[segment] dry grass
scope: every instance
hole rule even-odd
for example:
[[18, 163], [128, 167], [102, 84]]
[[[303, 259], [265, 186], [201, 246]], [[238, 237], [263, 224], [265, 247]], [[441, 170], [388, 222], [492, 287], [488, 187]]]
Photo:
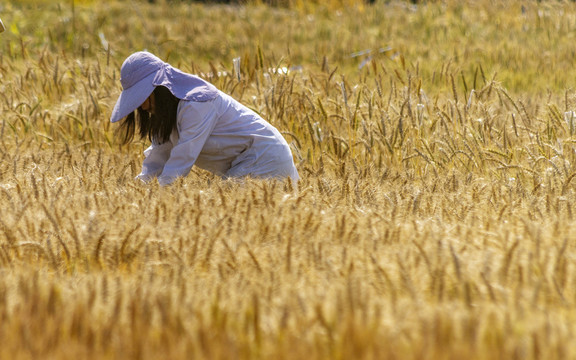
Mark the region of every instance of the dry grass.
[[[107, 7], [88, 1], [56, 5], [25, 1], [0, 4], [1, 17], [10, 30], [0, 36], [0, 359], [132, 358], [417, 359], [560, 359], [576, 357], [576, 318], [575, 123], [564, 113], [574, 110], [572, 32], [576, 22], [576, 6], [570, 3], [448, 3], [413, 7], [397, 2], [379, 3], [370, 11], [360, 2], [344, 9], [335, 0], [329, 6], [294, 4], [277, 9], [255, 4], [239, 8], [178, 3], [110, 2]], [[145, 47], [188, 71], [201, 74], [260, 113], [283, 132], [292, 145], [303, 180], [298, 184], [253, 180], [225, 181], [199, 170], [168, 188], [140, 185], [132, 179], [139, 172], [144, 141], [120, 149], [107, 118], [119, 91], [119, 66], [127, 54]], [[240, 81], [231, 66], [234, 57], [242, 57]], [[372, 59], [350, 54], [372, 48]]]

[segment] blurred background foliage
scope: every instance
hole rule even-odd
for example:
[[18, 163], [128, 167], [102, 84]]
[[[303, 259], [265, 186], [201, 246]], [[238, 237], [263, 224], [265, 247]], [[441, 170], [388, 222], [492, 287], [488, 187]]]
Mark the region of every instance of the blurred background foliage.
[[100, 3], [91, 0], [54, 2], [42, 0], [5, 1], [0, 6], [0, 13], [9, 30], [3, 37], [0, 47], [0, 54], [17, 54], [44, 49], [69, 56], [106, 58], [109, 50], [116, 65], [135, 50], [148, 49], [166, 60], [196, 65], [207, 72], [210, 66], [229, 68], [237, 56], [252, 62], [260, 50], [269, 66], [302, 66], [313, 69], [338, 67], [338, 74], [365, 76], [370, 67], [360, 67], [366, 60], [380, 57], [384, 60], [377, 65], [395, 69], [397, 65], [419, 72], [427, 88], [442, 86], [442, 73], [460, 74], [470, 84], [480, 77], [495, 78], [512, 93], [567, 89], [573, 87], [576, 73], [573, 66], [576, 54], [574, 49], [576, 14], [574, 3], [510, 1], [505, 2], [477, 1], [447, 1], [418, 4], [396, 1], [377, 1], [371, 5], [359, 0], [305, 1], [293, 0], [271, 8], [262, 1], [246, 1], [247, 5], [202, 4], [197, 2], [157, 0], [155, 4], [144, 1], [131, 0]]

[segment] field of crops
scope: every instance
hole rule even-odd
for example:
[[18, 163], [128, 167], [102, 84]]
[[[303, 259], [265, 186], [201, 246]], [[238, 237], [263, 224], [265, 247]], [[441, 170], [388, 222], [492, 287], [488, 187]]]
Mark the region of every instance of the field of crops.
[[[284, 1], [279, 6], [202, 4], [186, 1], [60, 1], [9, 0], [0, 2], [0, 16], [7, 28], [0, 36], [0, 359], [564, 359], [576, 357], [576, 6], [573, 2], [491, 1], [448, 1], [419, 4], [397, 1]], [[262, 115], [283, 133], [291, 146], [302, 180], [298, 183], [256, 180], [226, 181], [198, 169], [168, 188], [135, 182], [148, 142], [120, 146], [108, 117], [120, 92], [119, 69], [127, 55], [145, 48], [180, 69], [200, 75]]]

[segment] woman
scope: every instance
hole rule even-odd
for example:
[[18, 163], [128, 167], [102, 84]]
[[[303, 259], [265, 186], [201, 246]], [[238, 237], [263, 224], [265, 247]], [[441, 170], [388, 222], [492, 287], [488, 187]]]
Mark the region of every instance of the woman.
[[147, 183], [157, 177], [161, 185], [172, 184], [178, 177], [186, 176], [194, 165], [212, 172], [225, 178], [249, 176], [261, 178], [291, 178], [295, 181], [299, 179], [289, 146], [278, 130], [252, 111], [199, 77], [182, 72], [148, 52], [137, 52], [127, 58], [121, 68], [121, 82], [123, 89], [111, 114], [111, 123], [124, 119], [119, 131], [123, 134], [123, 143], [132, 141], [137, 127], [141, 138], [147, 138], [153, 143], [144, 152], [143, 171], [136, 177]]

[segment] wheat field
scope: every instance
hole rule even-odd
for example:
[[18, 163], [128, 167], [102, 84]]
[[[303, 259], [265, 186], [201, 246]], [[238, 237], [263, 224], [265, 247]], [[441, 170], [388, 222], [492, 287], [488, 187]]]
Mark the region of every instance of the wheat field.
[[[286, 1], [275, 7], [253, 1], [245, 5], [202, 4], [185, 1], [70, 1], [10, 0], [0, 3], [0, 16], [8, 29], [0, 37], [0, 359], [567, 359], [576, 357], [576, 151], [576, 112], [575, 70], [576, 6], [573, 2], [489, 1], [413, 3], [381, 0], [370, 6], [361, 1]], [[298, 183], [247, 179], [226, 181], [198, 169], [168, 188], [136, 183], [146, 141], [120, 146], [108, 117], [120, 90], [119, 69], [126, 55], [145, 48], [185, 71], [200, 75], [262, 115], [282, 132], [291, 145], [302, 180]]]

